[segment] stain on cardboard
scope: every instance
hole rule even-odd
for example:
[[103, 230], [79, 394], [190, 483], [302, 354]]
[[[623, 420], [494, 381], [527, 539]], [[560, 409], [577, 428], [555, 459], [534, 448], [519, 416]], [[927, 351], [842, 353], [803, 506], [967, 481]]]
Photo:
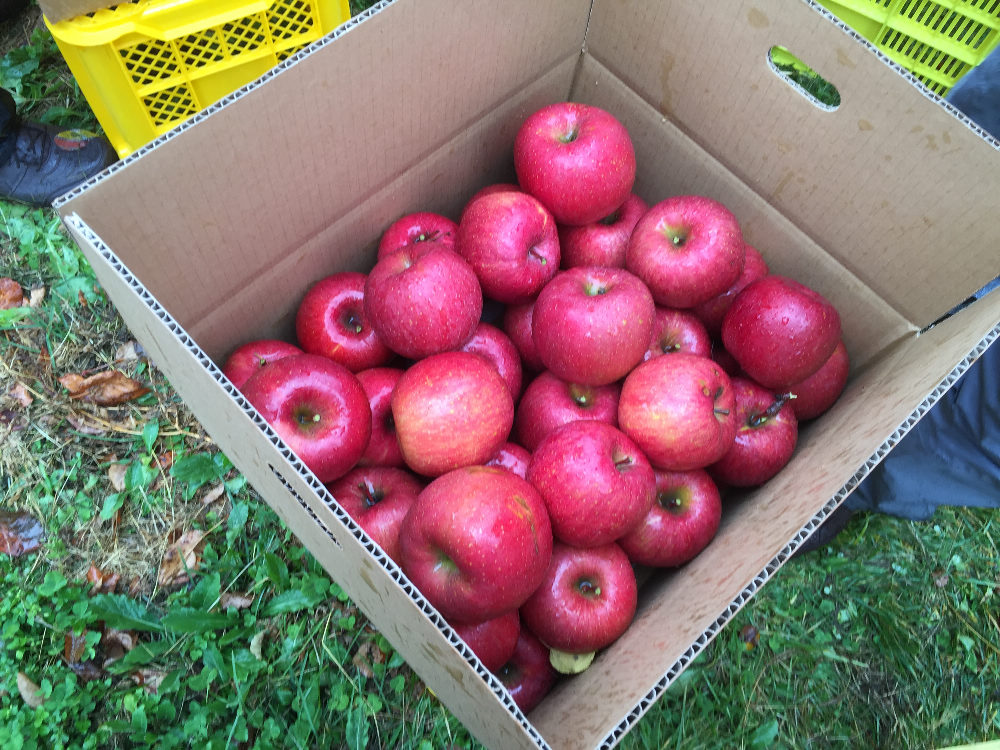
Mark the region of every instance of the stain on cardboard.
[[939, 150], [936, 137], [932, 134], [925, 135], [926, 143], [926, 148], [929, 150], [935, 151]]
[[660, 113], [668, 114], [672, 111], [670, 91], [670, 77], [675, 64], [675, 57], [668, 53], [663, 56], [660, 73], [661, 92]]
[[843, 49], [839, 48], [836, 50], [838, 63], [844, 66], [852, 69], [856, 67], [856, 63]]
[[772, 194], [776, 199], [788, 185], [796, 176], [792, 170], [787, 170], [773, 189]]
[[915, 125], [915, 126], [911, 128], [910, 133], [915, 134], [917, 134], [923, 131], [923, 129], [924, 129], [922, 125]]
[[747, 15], [748, 21], [753, 28], [767, 28], [770, 24], [769, 18], [758, 8], [751, 7], [748, 11]]
[[864, 119], [859, 119], [858, 123], [858, 127], [860, 131], [870, 131], [874, 129], [872, 123]]

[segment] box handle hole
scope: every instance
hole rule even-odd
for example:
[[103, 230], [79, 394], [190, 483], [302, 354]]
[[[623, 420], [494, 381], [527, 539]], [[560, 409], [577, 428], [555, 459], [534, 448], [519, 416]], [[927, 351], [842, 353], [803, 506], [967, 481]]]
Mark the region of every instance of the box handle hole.
[[828, 111], [836, 110], [840, 106], [841, 100], [840, 94], [836, 87], [783, 46], [775, 45], [769, 49], [767, 56], [768, 65], [778, 76], [815, 106]]

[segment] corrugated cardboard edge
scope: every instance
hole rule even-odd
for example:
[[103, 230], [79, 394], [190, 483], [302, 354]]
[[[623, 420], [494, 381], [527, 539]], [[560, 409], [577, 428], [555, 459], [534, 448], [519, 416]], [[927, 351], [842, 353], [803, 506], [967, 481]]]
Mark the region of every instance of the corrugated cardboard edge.
[[[211, 375], [225, 392], [252, 420], [285, 459], [293, 472], [308, 486], [390, 575], [402, 591], [447, 638], [450, 644], [469, 662], [529, 738], [539, 749], [550, 747], [516, 704], [498, 678], [484, 667], [479, 659], [431, 604], [407, 578], [403, 572], [338, 504], [326, 488], [284, 442], [253, 406], [234, 386], [215, 363], [100, 237], [78, 214], [63, 216], [63, 222], [74, 237], [85, 242], [107, 262], [149, 310]], [[340, 546], [336, 536], [289, 482], [278, 471], [271, 469], [276, 478], [335, 546]]]
[[961, 377], [1000, 337], [999, 321], [928, 395], [814, 516], [729, 604], [712, 624], [664, 674], [660, 680], [604, 739], [599, 747], [610, 748], [616, 746], [697, 656], [798, 549], [846, 499], [899, 442]]

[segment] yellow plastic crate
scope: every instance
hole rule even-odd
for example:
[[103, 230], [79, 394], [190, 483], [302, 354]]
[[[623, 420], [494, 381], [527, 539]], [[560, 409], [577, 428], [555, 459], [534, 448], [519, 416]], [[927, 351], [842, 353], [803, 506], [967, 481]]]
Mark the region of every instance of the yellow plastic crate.
[[817, 0], [825, 7], [900, 65], [911, 72], [932, 91], [942, 96], [967, 72], [986, 57], [1000, 41], [1000, 0], [836, 0]]
[[302, 47], [328, 33], [351, 17], [348, 0], [138, 0], [55, 23], [46, 23], [96, 117], [119, 155], [125, 156], [261, 74]]

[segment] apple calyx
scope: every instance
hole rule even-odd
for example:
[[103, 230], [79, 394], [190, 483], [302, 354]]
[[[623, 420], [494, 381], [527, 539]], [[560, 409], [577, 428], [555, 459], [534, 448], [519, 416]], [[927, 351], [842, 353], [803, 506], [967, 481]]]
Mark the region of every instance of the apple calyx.
[[781, 410], [789, 400], [795, 398], [795, 394], [790, 392], [776, 396], [774, 402], [764, 411], [749, 415], [746, 422], [748, 427], [753, 428], [757, 428], [761, 426], [778, 415]]
[[549, 653], [549, 659], [550, 663], [555, 670], [561, 674], [572, 675], [582, 673], [592, 664], [597, 652], [576, 653], [571, 653], [552, 648]]
[[357, 334], [361, 334], [364, 329], [363, 323], [361, 317], [354, 311], [350, 311], [345, 316], [343, 320], [344, 329], [352, 330]]
[[657, 501], [660, 507], [674, 515], [680, 515], [686, 510], [687, 504], [684, 497], [676, 491], [671, 492], [661, 492], [657, 494]]
[[576, 582], [575, 586], [579, 593], [586, 598], [591, 600], [598, 599], [601, 595], [601, 587], [588, 578], [581, 578]]
[[321, 421], [321, 417], [320, 413], [307, 408], [303, 408], [295, 411], [295, 419], [298, 424], [305, 427], [317, 424]]
[[433, 568], [433, 572], [437, 573], [442, 571], [450, 576], [458, 574], [459, 570], [453, 559], [439, 549], [437, 552], [437, 560]]
[[588, 389], [581, 388], [575, 385], [570, 386], [570, 395], [574, 403], [583, 408], [589, 408], [593, 402], [593, 393]]

